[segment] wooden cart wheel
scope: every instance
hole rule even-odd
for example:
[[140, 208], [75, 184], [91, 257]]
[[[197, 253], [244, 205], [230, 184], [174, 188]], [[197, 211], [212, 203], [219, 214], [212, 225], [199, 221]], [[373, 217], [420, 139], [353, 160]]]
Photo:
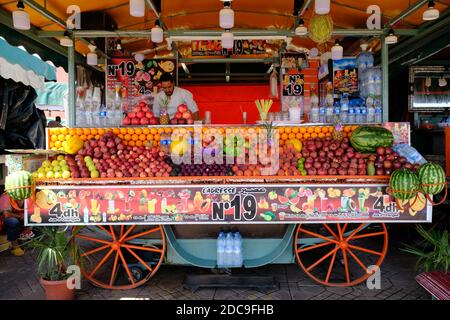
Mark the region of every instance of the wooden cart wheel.
[[80, 249], [80, 260], [78, 263], [84, 276], [95, 285], [107, 289], [115, 289], [124, 290], [136, 288], [149, 280], [156, 272], [160, 266], [163, 260], [166, 248], [166, 243], [164, 231], [162, 226], [135, 226], [137, 225], [103, 226], [84, 226], [80, 231], [80, 227], [74, 227], [74, 242]]
[[295, 237], [294, 247], [296, 258], [301, 267], [312, 279], [321, 284], [329, 286], [335, 286], [342, 287], [355, 285], [364, 281], [372, 274], [374, 270], [372, 266], [380, 266], [386, 255], [388, 244], [388, 234], [385, 224], [346, 224], [302, 224], [298, 226]]

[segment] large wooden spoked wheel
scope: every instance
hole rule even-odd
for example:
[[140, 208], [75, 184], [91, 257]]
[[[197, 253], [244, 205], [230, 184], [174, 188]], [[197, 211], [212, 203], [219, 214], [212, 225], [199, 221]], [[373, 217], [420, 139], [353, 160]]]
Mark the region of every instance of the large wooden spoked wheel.
[[335, 286], [342, 287], [355, 285], [364, 281], [374, 273], [376, 267], [380, 266], [386, 255], [388, 244], [388, 234], [385, 224], [346, 224], [300, 224], [296, 230], [294, 246], [296, 258], [301, 267], [314, 281], [327, 286]]
[[124, 290], [136, 288], [149, 280], [157, 271], [163, 261], [166, 248], [165, 234], [162, 226], [145, 226], [127, 225], [113, 226], [108, 225], [102, 226], [77, 227], [73, 228], [74, 236], [73, 244], [79, 248], [79, 265], [82, 273], [90, 282], [97, 286], [107, 289], [115, 289]]

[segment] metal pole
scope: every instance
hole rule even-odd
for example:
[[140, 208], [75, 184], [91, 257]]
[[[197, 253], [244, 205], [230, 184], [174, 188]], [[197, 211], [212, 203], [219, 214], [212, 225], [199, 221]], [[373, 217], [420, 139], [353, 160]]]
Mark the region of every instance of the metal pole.
[[381, 56], [382, 78], [382, 95], [383, 117], [383, 122], [387, 122], [389, 118], [389, 58], [388, 45], [385, 40], [385, 36], [383, 34], [381, 37]]
[[74, 45], [68, 48], [68, 68], [69, 80], [68, 78], [69, 83], [68, 116], [68, 127], [75, 127], [76, 123], [76, 109], [75, 105], [76, 101], [75, 90], [75, 77], [76, 73], [75, 68], [75, 49]]

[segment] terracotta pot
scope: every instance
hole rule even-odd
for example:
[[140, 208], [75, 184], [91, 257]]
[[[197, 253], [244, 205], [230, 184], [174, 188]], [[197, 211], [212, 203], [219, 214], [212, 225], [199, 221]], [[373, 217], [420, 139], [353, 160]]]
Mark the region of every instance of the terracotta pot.
[[43, 280], [41, 277], [40, 282], [44, 289], [46, 294], [47, 300], [74, 300], [75, 296], [75, 290], [73, 289], [68, 289], [66, 280], [54, 281]]

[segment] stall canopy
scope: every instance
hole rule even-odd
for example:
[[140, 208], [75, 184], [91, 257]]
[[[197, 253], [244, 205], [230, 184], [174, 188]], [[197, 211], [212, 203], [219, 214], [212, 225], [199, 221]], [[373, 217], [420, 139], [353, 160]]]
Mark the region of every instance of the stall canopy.
[[43, 87], [45, 79], [50, 80], [56, 80], [56, 68], [49, 63], [45, 62], [37, 55], [31, 55], [26, 51], [24, 47], [15, 47], [9, 44], [5, 39], [0, 37], [0, 76], [6, 79], [10, 79], [31, 86], [36, 89]]
[[[89, 30], [130, 31], [144, 30], [149, 32], [158, 18], [165, 32], [165, 39], [179, 35], [193, 35], [208, 31], [224, 31], [219, 28], [219, 10], [224, 7], [223, 1], [215, 0], [145, 0], [146, 8], [144, 17], [140, 18], [132, 17], [129, 12], [129, 1], [125, 0], [92, 1], [84, 0], [76, 1], [68, 0], [24, 0], [25, 11], [29, 13], [31, 22], [37, 32], [37, 36], [47, 40], [51, 31], [53, 38], [58, 40], [62, 38], [66, 20], [68, 16], [67, 11], [68, 6], [75, 4], [81, 8], [81, 26], [83, 31]], [[426, 39], [426, 30], [430, 30], [434, 36], [448, 34], [450, 0], [435, 1], [435, 7], [440, 13], [440, 19], [433, 21], [424, 21], [421, 16], [426, 9], [429, 1], [423, 0], [332, 0], [329, 14], [333, 21], [333, 29], [348, 31], [356, 29], [368, 31], [366, 24], [369, 15], [366, 10], [373, 5], [377, 5], [381, 11], [381, 28], [386, 36], [388, 29], [398, 30], [399, 42], [391, 47], [393, 59], [414, 49], [422, 43], [421, 38]], [[344, 48], [344, 55], [353, 55], [358, 52], [361, 41], [368, 44], [371, 50], [378, 53], [382, 47], [379, 37], [368, 34], [361, 40], [360, 36], [343, 32], [334, 35], [327, 41], [319, 46], [307, 36], [296, 36], [294, 31], [301, 17], [307, 27], [314, 15], [314, 0], [275, 1], [271, 0], [236, 0], [231, 2], [235, 17], [232, 32], [247, 31], [274, 31], [292, 38], [291, 48], [307, 48], [318, 47], [320, 52], [329, 51], [337, 37]], [[131, 52], [143, 52], [148, 56], [161, 56], [173, 54], [168, 43], [164, 42], [158, 45], [152, 42], [148, 33], [140, 37], [128, 37], [121, 43], [124, 49]], [[76, 52], [82, 55], [89, 53], [88, 44], [96, 39], [87, 36], [77, 36], [75, 46]], [[191, 59], [191, 46], [189, 38], [184, 41], [174, 41], [177, 50], [184, 59]], [[0, 0], [1, 11], [9, 14], [16, 9], [16, 1]], [[412, 45], [401, 47], [402, 43], [409, 41], [413, 35], [418, 37]], [[104, 46], [96, 42], [99, 54], [104, 57]], [[268, 46], [269, 54], [281, 46], [281, 41], [276, 47]], [[446, 45], [440, 43], [438, 50]], [[187, 64], [199, 61], [186, 61]], [[251, 59], [258, 58], [250, 55]], [[267, 33], [258, 33], [263, 36]], [[437, 45], [431, 44], [434, 49]], [[443, 27], [438, 30], [437, 26]]]

